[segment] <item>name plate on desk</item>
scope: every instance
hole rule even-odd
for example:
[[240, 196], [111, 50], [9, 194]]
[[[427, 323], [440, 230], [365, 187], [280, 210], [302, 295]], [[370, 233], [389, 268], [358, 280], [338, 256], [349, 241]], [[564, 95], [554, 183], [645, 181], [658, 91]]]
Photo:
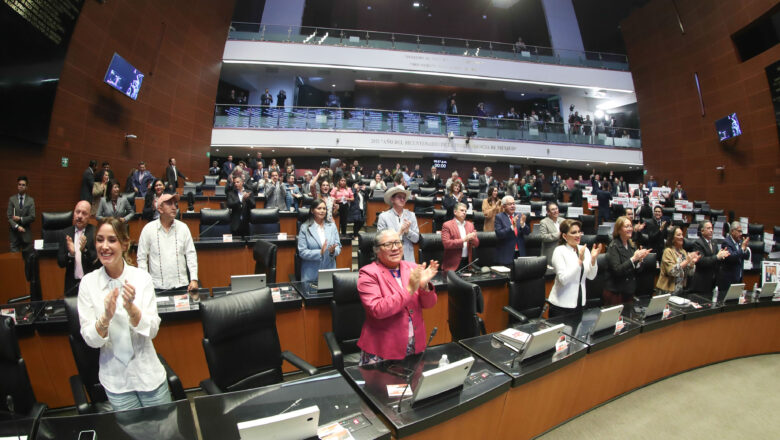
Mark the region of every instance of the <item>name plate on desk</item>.
[[188, 310], [190, 307], [189, 298], [189, 294], [182, 294], [173, 296], [174, 306], [175, 310]]
[[231, 242], [233, 241], [232, 236], [232, 234], [223, 234], [223, 242], [227, 242], [225, 243]]
[[44, 240], [42, 239], [36, 239], [38, 240], [34, 240], [34, 250], [42, 250], [44, 246]]
[[689, 201], [685, 200], [675, 200], [675, 211], [692, 212], [693, 210], [693, 203]]
[[517, 211], [520, 213], [530, 214], [531, 212], [531, 206], [529, 205], [518, 204], [517, 206], [516, 204]]
[[280, 233], [279, 233], [277, 238], [280, 240], [287, 240], [287, 238], [288, 234], [284, 232]]
[[577, 207], [571, 206], [567, 208], [567, 212], [566, 217], [569, 218], [577, 218], [581, 215], [583, 215], [583, 208], [581, 207]]

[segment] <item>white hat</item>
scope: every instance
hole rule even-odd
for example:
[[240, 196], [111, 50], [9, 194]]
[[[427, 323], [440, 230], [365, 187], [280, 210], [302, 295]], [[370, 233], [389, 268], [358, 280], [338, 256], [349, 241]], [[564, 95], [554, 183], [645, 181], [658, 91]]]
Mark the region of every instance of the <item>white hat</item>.
[[411, 192], [400, 186], [395, 186], [387, 190], [384, 194], [384, 199], [385, 203], [391, 206], [393, 205], [391, 200], [393, 196], [399, 193], [405, 193], [407, 200], [411, 198]]

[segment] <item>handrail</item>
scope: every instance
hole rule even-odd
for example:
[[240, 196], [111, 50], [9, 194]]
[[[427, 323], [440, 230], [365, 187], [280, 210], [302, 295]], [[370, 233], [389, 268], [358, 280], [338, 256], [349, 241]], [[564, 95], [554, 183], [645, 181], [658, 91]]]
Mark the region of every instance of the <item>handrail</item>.
[[[497, 42], [493, 41], [390, 32], [308, 26], [267, 24], [247, 22], [232, 22], [228, 39], [293, 42], [304, 44], [330, 45], [355, 47], [355, 45], [393, 50], [414, 50], [423, 52], [505, 59], [553, 64], [576, 65], [606, 69], [628, 71], [628, 60], [625, 54], [556, 48], [523, 44]], [[391, 43], [389, 47], [378, 42]]]
[[466, 138], [516, 140], [631, 148], [641, 148], [641, 132], [637, 129], [622, 127], [611, 127], [591, 121], [592, 125], [578, 123], [538, 121], [529, 119], [511, 119], [493, 116], [488, 117], [421, 112], [360, 108], [318, 107], [283, 107], [230, 104], [216, 104], [214, 115], [214, 128], [315, 130], [324, 129], [361, 132], [414, 134]]

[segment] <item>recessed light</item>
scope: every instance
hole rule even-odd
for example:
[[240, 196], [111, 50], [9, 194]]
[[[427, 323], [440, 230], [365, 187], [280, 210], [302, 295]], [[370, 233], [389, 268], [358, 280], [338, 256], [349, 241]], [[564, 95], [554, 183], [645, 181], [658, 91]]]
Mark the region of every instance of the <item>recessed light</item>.
[[487, 15], [483, 15], [482, 17], [484, 21], [485, 20], [487, 19]]
[[525, 93], [521, 93], [521, 96], [525, 96]]
[[332, 87], [335, 88], [336, 86], [336, 84], [332, 84]]
[[367, 8], [367, 10], [371, 11], [372, 10], [372, 6], [370, 5], [368, 5]]
[[413, 2], [413, 7], [420, 7], [420, 2]]

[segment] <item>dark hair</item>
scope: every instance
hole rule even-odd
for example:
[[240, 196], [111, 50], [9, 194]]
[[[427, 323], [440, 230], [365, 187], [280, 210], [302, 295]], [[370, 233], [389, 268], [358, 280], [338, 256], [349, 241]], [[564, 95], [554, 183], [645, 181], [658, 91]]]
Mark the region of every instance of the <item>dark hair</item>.
[[[327, 204], [324, 199], [320, 198], [314, 198], [309, 205], [309, 212], [306, 219], [305, 223], [308, 225], [314, 223], [314, 210], [321, 204], [325, 205], [327, 211]], [[327, 214], [324, 221], [327, 222]]]
[[29, 184], [29, 180], [28, 180], [27, 176], [23, 175], [22, 176], [18, 176], [16, 180], [18, 184], [18, 182], [24, 180], [26, 184]]
[[103, 161], [101, 165], [104, 166], [109, 165], [111, 164], [107, 161]]
[[570, 229], [575, 226], [579, 227], [582, 231], [582, 224], [579, 220], [571, 219], [567, 219], [561, 222], [559, 227], [560, 231], [560, 236], [557, 244], [564, 244], [567, 242], [563, 236], [564, 233], [569, 233]]
[[109, 202], [111, 201], [111, 196], [112, 190], [114, 185], [119, 185], [120, 189], [120, 195], [121, 193], [121, 186], [119, 182], [115, 179], [110, 179], [107, 185], [105, 196], [106, 201]]
[[665, 245], [665, 247], [673, 247], [674, 237], [677, 230], [683, 231], [682, 230], [679, 226], [673, 226], [669, 231], [669, 232]]
[[155, 194], [154, 187], [155, 187], [157, 182], [159, 182], [163, 184], [163, 194], [165, 191], [165, 185], [162, 179], [157, 178], [153, 180], [151, 187], [151, 193], [154, 194]]
[[171, 164], [171, 163], [174, 158], [172, 157], [170, 158], [169, 159], [169, 164]]
[[97, 161], [95, 160], [90, 160], [89, 163], [89, 167], [92, 168], [96, 167], [97, 165]]
[[549, 211], [551, 206], [554, 205], [557, 207], [559, 207], [558, 203], [556, 201], [552, 200], [551, 200], [546, 203], [546, 209], [548, 213]]

